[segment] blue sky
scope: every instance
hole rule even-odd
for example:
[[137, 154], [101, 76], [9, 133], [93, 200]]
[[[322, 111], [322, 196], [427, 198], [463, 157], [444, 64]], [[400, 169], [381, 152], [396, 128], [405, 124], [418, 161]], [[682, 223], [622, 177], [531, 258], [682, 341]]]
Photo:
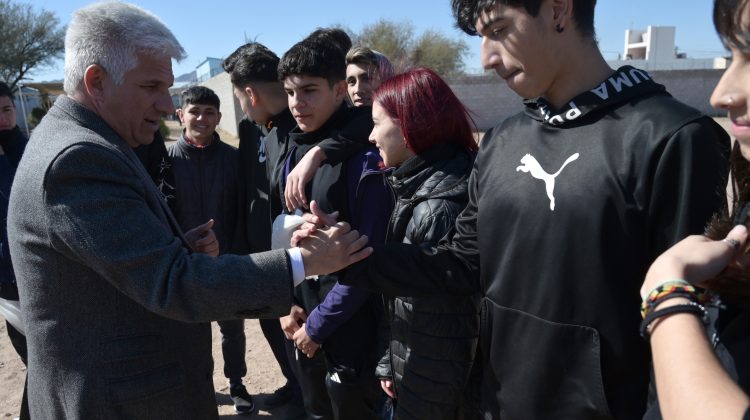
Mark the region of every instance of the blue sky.
[[[469, 70], [479, 69], [479, 38], [466, 36], [454, 27], [449, 0], [382, 0], [376, 1], [344, 0], [222, 0], [206, 1], [136, 0], [132, 2], [158, 15], [175, 34], [188, 53], [188, 58], [174, 65], [175, 76], [191, 71], [207, 57], [224, 58], [248, 39], [263, 43], [280, 55], [315, 28], [335, 24], [342, 24], [356, 31], [380, 18], [397, 21], [409, 20], [414, 26], [416, 35], [427, 29], [435, 29], [453, 37], [464, 37], [471, 50], [465, 61]], [[690, 57], [701, 58], [727, 55], [714, 31], [711, 19], [712, 0], [599, 0], [595, 19], [600, 48], [607, 59], [614, 59], [623, 50], [625, 29], [644, 29], [649, 25], [676, 26], [676, 46]], [[73, 11], [92, 2], [84, 0], [27, 0], [32, 6], [54, 12], [64, 25], [68, 22]], [[56, 66], [37, 71], [31, 76], [34, 81], [63, 79], [63, 66], [61, 60]]]

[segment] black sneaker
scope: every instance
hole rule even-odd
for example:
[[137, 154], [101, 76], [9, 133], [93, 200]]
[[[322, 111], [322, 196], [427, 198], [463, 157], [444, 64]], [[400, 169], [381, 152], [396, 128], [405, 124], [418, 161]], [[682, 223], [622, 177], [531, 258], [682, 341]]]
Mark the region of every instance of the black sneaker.
[[230, 386], [230, 396], [234, 404], [235, 410], [238, 414], [249, 414], [254, 412], [256, 408], [251, 397], [244, 386], [240, 385], [236, 386]]
[[266, 397], [263, 401], [264, 406], [271, 408], [281, 406], [286, 404], [291, 401], [294, 395], [294, 391], [289, 383], [288, 383], [283, 386], [274, 391], [274, 392]]

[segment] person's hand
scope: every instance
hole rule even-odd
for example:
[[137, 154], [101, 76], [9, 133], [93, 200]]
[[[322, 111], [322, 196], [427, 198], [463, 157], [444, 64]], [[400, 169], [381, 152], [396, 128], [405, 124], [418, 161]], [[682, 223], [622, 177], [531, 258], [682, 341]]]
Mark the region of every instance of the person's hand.
[[345, 222], [338, 222], [332, 226], [316, 230], [298, 244], [302, 257], [306, 276], [329, 274], [340, 270], [369, 256], [373, 251], [372, 247], [365, 247], [369, 241], [366, 235], [361, 235], [355, 230], [351, 230], [349, 224]]
[[219, 242], [212, 228], [215, 220], [211, 219], [209, 221], [190, 230], [185, 233], [184, 236], [193, 251], [199, 253], [203, 253], [215, 257], [219, 255]]
[[747, 241], [748, 233], [745, 226], [738, 225], [731, 230], [725, 239], [718, 241], [714, 241], [702, 235], [689, 236], [673, 246], [658, 257], [651, 266], [641, 288], [641, 297], [645, 297], [649, 292], [662, 283], [671, 279], [683, 279], [695, 285], [704, 286], [706, 282], [714, 277], [730, 264], [735, 261], [743, 266], [750, 262], [750, 257], [744, 256], [738, 257], [738, 252]]
[[310, 205], [311, 213], [305, 213], [301, 216], [305, 221], [293, 234], [291, 240], [291, 246], [294, 247], [298, 246], [299, 242], [308, 237], [317, 229], [327, 226], [332, 226], [336, 224], [339, 212], [335, 211], [329, 214], [322, 211], [315, 200], [313, 200]]
[[284, 194], [286, 204], [289, 211], [293, 211], [297, 208], [308, 208], [307, 201], [305, 194], [305, 188], [307, 184], [313, 177], [320, 165], [326, 158], [325, 154], [320, 147], [315, 146], [306, 153], [287, 176]]
[[306, 331], [306, 324], [303, 324], [302, 327], [297, 330], [293, 337], [294, 342], [296, 347], [305, 354], [308, 358], [312, 358], [320, 346], [320, 345], [310, 338]]
[[381, 378], [380, 381], [381, 389], [391, 398], [396, 399], [396, 395], [394, 391], [393, 383], [392, 379], [388, 378]]
[[297, 305], [292, 305], [289, 315], [279, 318], [282, 330], [287, 339], [292, 340], [296, 332], [300, 329], [300, 325], [307, 319], [307, 315], [304, 310], [304, 309]]

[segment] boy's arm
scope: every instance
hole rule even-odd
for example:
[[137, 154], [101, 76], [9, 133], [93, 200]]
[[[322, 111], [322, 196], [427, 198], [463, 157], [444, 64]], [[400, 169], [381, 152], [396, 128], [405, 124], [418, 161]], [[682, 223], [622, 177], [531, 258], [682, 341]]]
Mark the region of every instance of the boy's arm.
[[[479, 280], [480, 259], [477, 226], [478, 206], [477, 161], [469, 181], [469, 202], [456, 220], [454, 234], [442, 240], [437, 247], [424, 246], [402, 243], [390, 243], [374, 247], [373, 253], [367, 258], [348, 267], [339, 281], [343, 283], [357, 286], [387, 295], [400, 296], [472, 295], [481, 291]], [[499, 240], [497, 246], [503, 246]]]
[[[383, 176], [379, 174], [371, 174], [360, 178], [359, 174], [378, 165], [379, 159], [373, 159], [372, 152], [363, 154], [360, 159], [352, 158], [349, 163], [349, 192], [356, 195], [350, 206], [352, 215], [352, 226], [358, 230], [360, 234], [367, 235], [370, 245], [384, 243], [386, 230], [392, 207], [390, 191], [386, 185]], [[356, 312], [372, 295], [369, 291], [356, 287], [337, 283], [324, 299], [309, 315], [306, 325], [307, 334], [317, 343], [322, 343], [339, 327], [351, 318]]]
[[316, 343], [321, 344], [343, 324], [348, 321], [371, 296], [369, 291], [352, 286], [348, 286], [337, 283], [318, 306], [311, 311], [305, 325], [307, 335]]
[[667, 140], [659, 157], [650, 174], [645, 174], [640, 178], [649, 182], [651, 186], [643, 185], [638, 188], [649, 188], [648, 201], [648, 219], [652, 257], [653, 259], [687, 235], [702, 233], [711, 216], [724, 205], [725, 190], [728, 176], [729, 137], [721, 128], [706, 116], [685, 125], [678, 130]]
[[370, 107], [360, 107], [350, 110], [352, 118], [348, 124], [329, 138], [323, 140], [317, 145], [309, 150], [288, 175], [284, 194], [289, 212], [299, 208], [310, 208], [305, 193], [305, 187], [312, 178], [324, 160], [335, 164], [345, 161], [361, 150], [365, 146], [369, 144], [368, 139], [373, 127]]

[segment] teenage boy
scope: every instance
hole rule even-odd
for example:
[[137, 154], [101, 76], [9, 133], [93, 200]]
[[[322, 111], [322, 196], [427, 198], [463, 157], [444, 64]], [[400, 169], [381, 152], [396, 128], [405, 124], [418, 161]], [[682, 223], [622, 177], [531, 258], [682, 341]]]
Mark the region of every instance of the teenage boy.
[[[376, 332], [380, 311], [379, 298], [363, 290], [337, 284], [338, 274], [307, 280], [295, 289], [295, 300], [299, 308], [295, 320], [307, 320], [300, 326], [294, 324], [286, 329], [300, 352], [295, 360], [307, 412], [311, 418], [360, 419], [374, 418], [374, 405], [377, 393], [374, 371], [376, 360]], [[278, 68], [279, 77], [288, 96], [288, 105], [298, 125], [289, 132], [290, 149], [280, 169], [281, 180], [279, 200], [289, 173], [306, 153], [323, 141], [329, 141], [344, 133], [360, 132], [361, 137], [349, 137], [363, 142], [371, 128], [371, 120], [357, 119], [358, 112], [345, 104], [346, 90], [344, 53], [328, 38], [311, 35], [291, 48], [282, 58]], [[371, 148], [362, 150], [343, 162], [325, 160], [306, 187], [307, 195], [328, 213], [337, 208], [342, 220], [347, 220], [374, 243], [383, 242], [384, 230], [390, 211], [390, 195], [378, 171], [379, 157]], [[362, 121], [363, 127], [352, 127], [354, 121]]]
[[[278, 186], [278, 177], [273, 175], [279, 161], [287, 152], [287, 132], [297, 124], [287, 106], [286, 94], [277, 77], [278, 56], [263, 45], [253, 41], [238, 48], [223, 63], [224, 70], [229, 74], [234, 92], [246, 117], [239, 123], [239, 208], [237, 233], [241, 236], [237, 242], [246, 244], [248, 252], [263, 252], [271, 249], [271, 213], [269, 199], [269, 189]], [[285, 339], [277, 318], [259, 320], [260, 327], [272, 351], [287, 382], [262, 402], [268, 407], [276, 407], [291, 402], [286, 414], [287, 418], [304, 416], [302, 395], [287, 354]], [[275, 206], [275, 215], [281, 212], [280, 203]]]
[[459, 27], [482, 38], [481, 59], [485, 68], [495, 70], [518, 95], [525, 99], [525, 111], [508, 119], [486, 133], [470, 180], [470, 202], [457, 220], [455, 236], [430, 250], [408, 245], [379, 246], [370, 258], [349, 268], [344, 282], [395, 295], [460, 294], [482, 293], [483, 410], [486, 418], [521, 419], [560, 418], [573, 419], [640, 418], [645, 412], [649, 369], [647, 345], [638, 335], [639, 316], [631, 309], [639, 303], [639, 288], [650, 262], [666, 248], [688, 234], [701, 232], [710, 215], [722, 204], [721, 193], [726, 181], [728, 140], [725, 132], [710, 119], [674, 99], [645, 72], [628, 66], [612, 71], [598, 51], [594, 31], [595, 0], [452, 0]]
[[[11, 186], [20, 160], [27, 143], [27, 139], [16, 124], [17, 113], [14, 103], [14, 96], [9, 86], [3, 82], [0, 82], [0, 299], [6, 300], [3, 306], [14, 307], [16, 313], [20, 312], [20, 308], [18, 290], [9, 252], [6, 220]], [[5, 315], [9, 340], [25, 366], [27, 362], [27, 343], [21, 325], [14, 325], [8, 320], [9, 316]], [[29, 418], [29, 414], [26, 382], [24, 388], [19, 418], [23, 420]]]
[[[221, 118], [219, 97], [210, 89], [202, 86], [192, 86], [182, 93], [182, 107], [177, 110], [178, 116], [185, 128], [178, 141], [169, 147], [169, 157], [172, 162], [176, 188], [174, 205], [175, 215], [180, 227], [187, 230], [213, 219], [213, 228], [219, 243], [219, 254], [240, 253], [232, 241], [237, 222], [237, 181], [238, 177], [237, 150], [232, 146], [222, 142], [215, 130]], [[243, 319], [218, 321], [222, 336], [222, 354], [224, 361], [224, 373], [229, 382], [231, 398], [238, 413], [250, 413], [255, 410], [255, 406], [242, 381], [247, 372], [245, 359], [246, 341]]]

